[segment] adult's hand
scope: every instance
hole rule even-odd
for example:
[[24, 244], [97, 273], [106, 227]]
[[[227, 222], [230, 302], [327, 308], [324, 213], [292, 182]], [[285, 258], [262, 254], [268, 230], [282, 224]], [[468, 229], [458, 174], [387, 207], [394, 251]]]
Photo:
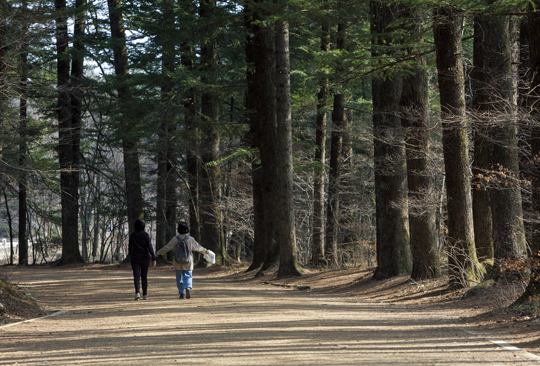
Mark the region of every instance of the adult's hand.
[[153, 263], [153, 267], [156, 267], [156, 260], [154, 260]]

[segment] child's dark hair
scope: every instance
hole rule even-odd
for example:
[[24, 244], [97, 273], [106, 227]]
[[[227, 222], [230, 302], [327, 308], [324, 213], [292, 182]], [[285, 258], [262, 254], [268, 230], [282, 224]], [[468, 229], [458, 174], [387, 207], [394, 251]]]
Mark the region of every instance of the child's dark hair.
[[179, 234], [185, 234], [189, 233], [189, 226], [183, 221], [178, 224], [178, 228], [177, 229]]
[[144, 231], [145, 227], [145, 222], [141, 219], [140, 218], [136, 220], [134, 224], [134, 227], [136, 231]]

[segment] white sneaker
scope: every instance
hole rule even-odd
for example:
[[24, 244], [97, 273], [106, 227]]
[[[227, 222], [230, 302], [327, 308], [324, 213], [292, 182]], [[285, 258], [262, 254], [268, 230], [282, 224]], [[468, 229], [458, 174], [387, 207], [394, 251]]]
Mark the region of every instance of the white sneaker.
[[145, 294], [142, 298], [142, 300], [148, 300], [148, 296], [146, 295]]
[[134, 300], [136, 301], [141, 299], [141, 297], [140, 293], [136, 293]]

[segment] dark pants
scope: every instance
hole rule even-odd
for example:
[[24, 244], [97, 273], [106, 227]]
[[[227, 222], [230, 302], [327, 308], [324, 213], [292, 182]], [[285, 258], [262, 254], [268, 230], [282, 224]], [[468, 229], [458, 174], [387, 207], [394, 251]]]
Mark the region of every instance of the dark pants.
[[147, 279], [147, 275], [149, 267], [149, 262], [143, 263], [145, 262], [131, 262], [132, 269], [133, 271], [135, 290], [136, 293], [140, 293], [140, 282], [142, 279], [142, 294], [143, 296], [147, 295], [147, 286], [148, 282]]

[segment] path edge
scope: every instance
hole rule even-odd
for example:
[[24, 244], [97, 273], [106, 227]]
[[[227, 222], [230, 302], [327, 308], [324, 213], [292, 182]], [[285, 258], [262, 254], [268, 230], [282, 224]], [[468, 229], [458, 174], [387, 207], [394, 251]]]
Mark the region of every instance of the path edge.
[[0, 326], [0, 330], [2, 330], [5, 328], [21, 324], [30, 322], [47, 318], [63, 314], [68, 312], [68, 310], [61, 310], [50, 314], [40, 317], [12, 323]]

